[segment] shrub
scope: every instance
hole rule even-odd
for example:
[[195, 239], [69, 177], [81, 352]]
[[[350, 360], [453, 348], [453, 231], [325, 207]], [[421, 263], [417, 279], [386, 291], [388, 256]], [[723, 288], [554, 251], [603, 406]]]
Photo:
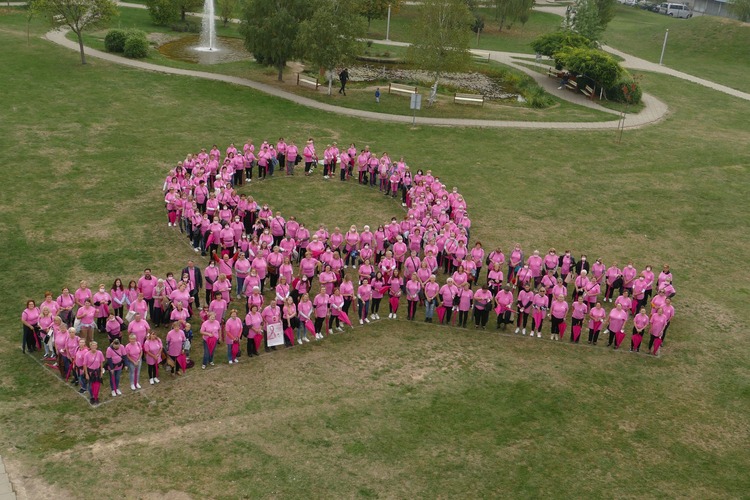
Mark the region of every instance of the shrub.
[[634, 104], [640, 103], [642, 98], [642, 91], [639, 80], [627, 72], [623, 72], [619, 79], [610, 87], [605, 89], [606, 95], [609, 100], [619, 102]]
[[104, 41], [105, 49], [109, 52], [123, 53], [124, 47], [127, 36], [126, 31], [119, 29], [111, 29], [106, 35]]
[[174, 23], [170, 25], [171, 30], [176, 32], [180, 32], [199, 33], [202, 27], [197, 23], [192, 22], [188, 21], [182, 22]]
[[565, 47], [553, 55], [557, 63], [566, 68], [571, 72], [589, 78], [599, 86], [606, 88], [613, 86], [622, 73], [622, 69], [618, 62], [610, 55], [598, 49]]
[[124, 55], [129, 58], [143, 58], [148, 55], [149, 47], [148, 41], [144, 32], [135, 30], [128, 31], [126, 40], [124, 46]]

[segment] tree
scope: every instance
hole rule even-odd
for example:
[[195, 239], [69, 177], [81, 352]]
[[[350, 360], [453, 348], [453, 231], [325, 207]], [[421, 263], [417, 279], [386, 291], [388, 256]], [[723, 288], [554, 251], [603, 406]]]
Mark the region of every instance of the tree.
[[616, 0], [594, 0], [600, 24], [603, 30], [607, 27], [608, 23], [612, 20], [615, 14], [616, 6]]
[[316, 2], [309, 0], [248, 0], [243, 11], [243, 19], [240, 31], [245, 40], [245, 46], [259, 63], [277, 68], [279, 81], [283, 81], [283, 70], [289, 60], [301, 56], [303, 52], [297, 41], [299, 27], [303, 20], [308, 19], [315, 12]]
[[551, 57], [557, 52], [566, 47], [591, 47], [591, 41], [585, 37], [569, 30], [560, 30], [541, 35], [532, 41], [530, 45], [535, 52], [546, 56]]
[[396, 13], [404, 0], [360, 0], [360, 12], [367, 20], [368, 30], [372, 19], [384, 19], [387, 15], [389, 5], [390, 5], [392, 14]]
[[151, 18], [154, 23], [160, 26], [166, 26], [175, 21], [179, 18], [180, 12], [179, 8], [174, 0], [146, 0], [146, 6]]
[[601, 24], [598, 11], [595, 0], [580, 0], [576, 7], [575, 16], [572, 22], [573, 30], [592, 41], [598, 41], [600, 36], [604, 30]]
[[434, 73], [436, 82], [442, 73], [448, 71], [459, 71], [465, 68], [470, 60], [469, 43], [471, 35], [471, 29], [474, 19], [464, 0], [424, 0], [419, 8], [418, 19], [414, 27], [414, 36], [415, 42], [407, 49], [407, 58], [420, 68]]
[[362, 49], [360, 38], [364, 36], [366, 30], [365, 19], [360, 14], [360, 7], [355, 0], [325, 0], [309, 19], [301, 23], [298, 41], [302, 55], [317, 67], [326, 70], [328, 78], [328, 95], [331, 95], [332, 85], [335, 68], [346, 63], [354, 58]]
[[177, 8], [180, 13], [180, 20], [184, 22], [186, 19], [186, 14], [189, 12], [194, 12], [198, 9], [202, 7], [204, 0], [170, 0], [175, 3]]
[[524, 24], [528, 19], [532, 8], [534, 4], [534, 0], [494, 0], [495, 14], [495, 18], [498, 22], [498, 26], [501, 31], [503, 27], [510, 28], [515, 21], [519, 20]]
[[234, 14], [239, 4], [239, 0], [217, 0], [218, 13], [223, 23], [225, 28]]
[[86, 30], [100, 27], [107, 24], [111, 18], [118, 14], [116, 3], [112, 0], [32, 0], [30, 4], [31, 11], [47, 17], [51, 25], [57, 29], [66, 27], [75, 33], [78, 39], [82, 65], [86, 64], [82, 34]]
[[732, 12], [736, 15], [740, 21], [745, 22], [750, 21], [750, 0], [733, 0], [730, 4], [730, 8]]

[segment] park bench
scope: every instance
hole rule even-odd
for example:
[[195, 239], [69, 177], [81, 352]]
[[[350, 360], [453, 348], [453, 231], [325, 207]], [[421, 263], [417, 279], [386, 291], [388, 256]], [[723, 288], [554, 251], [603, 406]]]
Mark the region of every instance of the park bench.
[[578, 90], [578, 85], [576, 81], [571, 79], [569, 79], [565, 86], [567, 89], [572, 91], [575, 92]]
[[594, 89], [588, 85], [586, 85], [584, 89], [581, 90], [581, 94], [582, 92], [587, 98], [592, 99], [593, 99], [594, 95]]
[[307, 77], [299, 73], [297, 75], [297, 85], [308, 85], [312, 87], [316, 90], [318, 90], [319, 84], [317, 77], [313, 80], [311, 77]]
[[468, 94], [454, 93], [454, 103], [470, 103], [474, 104], [478, 103], [483, 106], [485, 99], [484, 95]]
[[410, 95], [419, 93], [417, 87], [411, 86], [402, 85], [393, 83], [389, 83], [389, 94], [394, 93], [401, 93]]
[[560, 78], [564, 75], [565, 71], [560, 71], [550, 66], [547, 71], [547, 76], [554, 78]]

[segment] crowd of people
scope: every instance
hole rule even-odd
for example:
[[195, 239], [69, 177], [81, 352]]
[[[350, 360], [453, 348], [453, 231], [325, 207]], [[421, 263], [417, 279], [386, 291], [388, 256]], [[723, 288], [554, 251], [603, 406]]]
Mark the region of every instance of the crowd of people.
[[[112, 397], [120, 396], [120, 374], [127, 369], [131, 391], [140, 389], [140, 368], [145, 360], [149, 385], [160, 384], [160, 369], [179, 377], [194, 363], [190, 358], [195, 326], [203, 346], [201, 367], [213, 366], [217, 344], [226, 344], [226, 364], [238, 364], [244, 340], [248, 356], [318, 340], [356, 324], [364, 325], [385, 317], [397, 319], [404, 304], [408, 321], [420, 320], [454, 327], [511, 330], [513, 334], [541, 338], [547, 324], [551, 340], [579, 343], [585, 329], [588, 344], [597, 345], [601, 333], [609, 348], [620, 349], [630, 325], [630, 350], [640, 352], [644, 335], [648, 334], [648, 352], [657, 356], [675, 312], [672, 302], [675, 292], [668, 264], [657, 273], [650, 264], [640, 270], [630, 261], [623, 266], [581, 255], [576, 259], [569, 250], [526, 253], [518, 242], [506, 253], [499, 245], [489, 250], [479, 241], [470, 241], [471, 224], [465, 200], [455, 187], [450, 190], [429, 170], [412, 172], [402, 156], [397, 162], [354, 144], [340, 150], [335, 142], [326, 146], [320, 160], [311, 137], [301, 150], [281, 137], [275, 145], [264, 141], [257, 149], [250, 139], [239, 151], [233, 143], [222, 153], [217, 146], [189, 155], [168, 172], [163, 187], [168, 226], [185, 234], [194, 251], [207, 259], [205, 266], [190, 260], [180, 272], [157, 277], [147, 268], [137, 280], [101, 283], [92, 291], [85, 280], [74, 291], [64, 286], [58, 296], [46, 291], [40, 305], [29, 299], [22, 314], [24, 352], [39, 350], [82, 393], [89, 392], [91, 404], [98, 404], [102, 379], [107, 373]], [[324, 179], [352, 180], [399, 199], [406, 213], [374, 227], [311, 228], [238, 190], [245, 184], [277, 175], [314, 175], [321, 165]]]

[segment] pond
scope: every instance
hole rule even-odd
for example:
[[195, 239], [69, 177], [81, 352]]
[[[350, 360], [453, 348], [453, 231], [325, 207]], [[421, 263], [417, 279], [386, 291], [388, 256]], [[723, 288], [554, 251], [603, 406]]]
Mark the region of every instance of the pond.
[[245, 49], [243, 40], [239, 38], [225, 37], [219, 37], [217, 41], [217, 46], [214, 50], [198, 49], [200, 42], [199, 35], [182, 37], [166, 43], [158, 47], [159, 52], [170, 59], [199, 64], [213, 64], [248, 60], [252, 60], [252, 55]]

